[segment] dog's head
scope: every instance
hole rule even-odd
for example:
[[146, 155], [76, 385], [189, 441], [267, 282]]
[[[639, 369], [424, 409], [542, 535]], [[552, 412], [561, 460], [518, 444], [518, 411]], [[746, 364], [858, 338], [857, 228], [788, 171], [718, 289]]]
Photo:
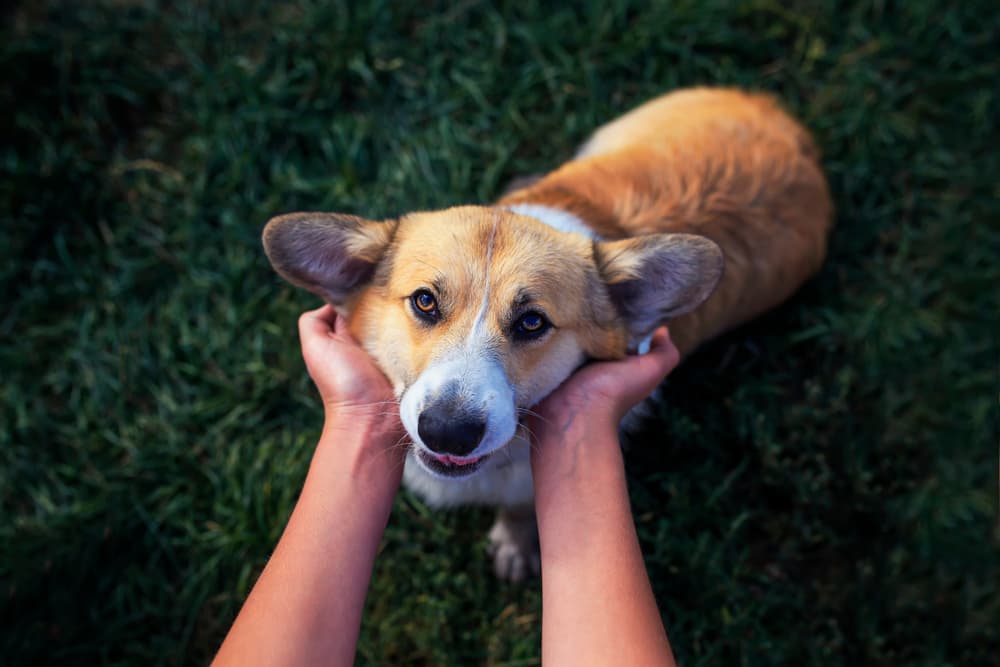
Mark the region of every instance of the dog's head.
[[600, 242], [555, 230], [539, 221], [499, 208], [469, 206], [407, 215], [397, 220], [377, 222], [341, 214], [297, 213], [271, 219], [263, 233], [266, 252], [275, 269], [290, 282], [318, 294], [349, 318], [351, 329], [393, 383], [400, 405], [402, 421], [413, 440], [418, 461], [434, 475], [455, 478], [473, 474], [485, 459], [514, 438], [521, 412], [541, 400], [588, 358], [617, 359], [662, 323], [697, 306], [712, 292], [722, 272], [722, 251], [706, 238], [682, 234], [663, 234]]

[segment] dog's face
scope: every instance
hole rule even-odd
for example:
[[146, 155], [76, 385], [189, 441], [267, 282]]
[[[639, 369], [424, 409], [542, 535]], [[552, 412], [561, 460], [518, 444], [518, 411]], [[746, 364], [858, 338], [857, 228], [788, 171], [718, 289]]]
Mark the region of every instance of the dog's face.
[[539, 402], [588, 358], [616, 359], [663, 322], [700, 304], [711, 292], [721, 275], [722, 257], [717, 245], [699, 236], [668, 234], [605, 242], [557, 231], [537, 221], [496, 207], [460, 207], [437, 212], [411, 214], [394, 221], [375, 222], [337, 214], [294, 214], [272, 219], [264, 233], [265, 250], [277, 271], [291, 282], [319, 294], [350, 318], [352, 332], [379, 364], [396, 389], [403, 424], [413, 440], [417, 459], [431, 474], [449, 478], [468, 477], [515, 436], [521, 411]]

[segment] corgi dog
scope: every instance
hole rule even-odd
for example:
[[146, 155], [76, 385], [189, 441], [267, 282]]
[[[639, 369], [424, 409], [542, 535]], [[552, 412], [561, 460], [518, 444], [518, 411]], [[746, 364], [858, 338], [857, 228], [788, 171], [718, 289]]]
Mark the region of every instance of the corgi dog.
[[489, 504], [501, 508], [490, 534], [497, 575], [515, 581], [539, 568], [528, 443], [520, 417], [589, 359], [614, 359], [638, 350], [658, 326], [669, 322], [671, 337], [685, 357], [703, 342], [782, 302], [822, 265], [832, 220], [832, 205], [817, 150], [808, 132], [768, 96], [733, 89], [693, 88], [665, 94], [597, 129], [570, 161], [490, 205], [462, 206], [379, 221], [338, 213], [294, 213], [270, 219], [262, 235], [266, 254], [278, 273], [293, 284], [316, 293], [348, 318], [350, 331], [376, 361], [394, 386], [402, 421], [412, 441], [404, 469], [404, 483], [431, 505]]

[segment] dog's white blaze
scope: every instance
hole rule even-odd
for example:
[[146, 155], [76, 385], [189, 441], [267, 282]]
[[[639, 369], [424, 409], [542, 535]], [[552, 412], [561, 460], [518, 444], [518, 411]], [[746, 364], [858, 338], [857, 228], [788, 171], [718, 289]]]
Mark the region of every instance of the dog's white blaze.
[[484, 262], [484, 276], [483, 295], [479, 309], [471, 327], [467, 341], [467, 347], [475, 349], [477, 345], [477, 339], [482, 337], [490, 300], [490, 283], [489, 281], [491, 264], [496, 235], [499, 225], [499, 219], [497, 218], [494, 223], [487, 246], [486, 256]]
[[531, 217], [560, 231], [583, 235], [594, 240], [601, 240], [600, 236], [595, 232], [579, 217], [564, 210], [548, 206], [536, 204], [516, 204], [505, 207], [515, 213]]
[[483, 297], [467, 337], [462, 343], [448, 350], [443, 350], [436, 360], [427, 367], [417, 380], [403, 395], [400, 405], [401, 420], [417, 446], [427, 448], [419, 436], [419, 417], [425, 407], [432, 403], [447, 386], [457, 385], [462, 404], [470, 410], [486, 415], [486, 426], [482, 441], [468, 456], [472, 457], [486, 455], [507, 444], [515, 435], [517, 422], [514, 393], [501, 363], [496, 359], [491, 346], [491, 338], [486, 325], [490, 304], [489, 271], [495, 237], [499, 220], [496, 221], [490, 237], [485, 258]]
[[479, 310], [471, 327], [466, 342], [467, 347], [476, 347], [478, 339], [484, 338], [484, 327], [488, 311], [489, 301], [489, 286], [487, 282]]

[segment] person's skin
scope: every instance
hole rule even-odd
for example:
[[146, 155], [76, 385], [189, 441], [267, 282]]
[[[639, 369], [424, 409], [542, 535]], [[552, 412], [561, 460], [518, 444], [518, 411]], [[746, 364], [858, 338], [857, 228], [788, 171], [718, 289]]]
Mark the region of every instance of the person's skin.
[[532, 463], [541, 555], [543, 611], [542, 618], [542, 665], [675, 665], [674, 660], [646, 572], [631, 513], [617, 426], [628, 410], [649, 395], [680, 358], [665, 329], [657, 330], [649, 353], [613, 362], [592, 363], [584, 367], [533, 410], [538, 415], [528, 424], [534, 436]]
[[325, 409], [324, 427], [299, 498], [278, 545], [239, 614], [214, 661], [214, 665], [353, 665], [364, 600], [377, 550], [400, 483], [405, 452], [402, 442], [403, 430], [390, 383], [347, 332], [346, 323], [328, 306], [302, 314], [299, 325], [303, 355], [309, 372], [320, 393]]
[[[348, 335], [345, 321], [328, 306], [301, 315], [299, 326], [304, 359], [323, 400], [326, 421], [301, 494], [281, 540], [234, 623], [213, 665], [352, 665], [365, 596], [377, 549], [401, 480], [405, 438], [391, 386], [364, 350]], [[673, 665], [673, 659], [644, 567], [629, 507], [617, 426], [624, 413], [650, 393], [679, 360], [665, 329], [660, 329], [648, 354], [619, 361], [588, 364], [534, 409], [530, 427], [534, 441], [532, 456], [541, 549], [543, 604], [543, 665]]]

